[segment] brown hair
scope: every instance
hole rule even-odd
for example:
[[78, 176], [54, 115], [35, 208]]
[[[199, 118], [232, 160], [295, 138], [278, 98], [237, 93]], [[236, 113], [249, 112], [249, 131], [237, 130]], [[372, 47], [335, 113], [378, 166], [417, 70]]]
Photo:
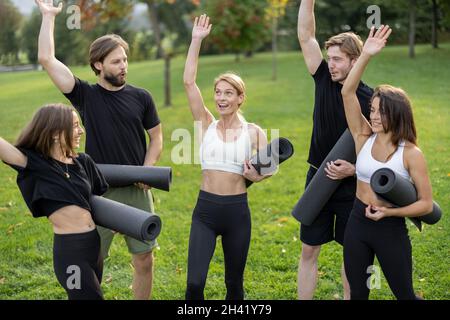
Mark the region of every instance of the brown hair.
[[16, 142], [16, 146], [35, 150], [42, 154], [47, 158], [50, 158], [51, 149], [55, 143], [54, 138], [55, 134], [58, 134], [60, 138], [64, 136], [65, 146], [61, 145], [61, 152], [68, 157], [76, 155], [72, 144], [73, 138], [73, 108], [69, 106], [61, 104], [50, 104], [42, 107], [36, 112], [31, 121], [23, 130]]
[[228, 83], [236, 89], [238, 95], [244, 95], [244, 101], [245, 99], [245, 93], [246, 89], [245, 84], [241, 77], [236, 74], [232, 72], [227, 72], [218, 76], [214, 81], [214, 89], [216, 89], [217, 85], [220, 81], [224, 81]]
[[411, 103], [405, 91], [399, 88], [388, 85], [379, 85], [375, 90], [371, 100], [372, 104], [373, 99], [377, 97], [380, 99], [379, 110], [381, 117], [384, 130], [392, 133], [392, 142], [396, 147], [403, 140], [416, 144], [417, 138]]
[[89, 57], [90, 65], [95, 74], [97, 75], [101, 74], [99, 70], [95, 68], [94, 64], [97, 62], [103, 62], [106, 56], [114, 50], [120, 46], [124, 48], [124, 49], [128, 54], [129, 48], [128, 43], [124, 40], [118, 35], [114, 34], [108, 34], [97, 39], [91, 44], [89, 52]]
[[330, 38], [325, 42], [325, 48], [327, 51], [329, 47], [334, 46], [339, 46], [340, 50], [346, 54], [352, 60], [358, 58], [361, 54], [363, 46], [363, 42], [359, 36], [352, 32], [344, 32], [346, 33], [341, 33]]

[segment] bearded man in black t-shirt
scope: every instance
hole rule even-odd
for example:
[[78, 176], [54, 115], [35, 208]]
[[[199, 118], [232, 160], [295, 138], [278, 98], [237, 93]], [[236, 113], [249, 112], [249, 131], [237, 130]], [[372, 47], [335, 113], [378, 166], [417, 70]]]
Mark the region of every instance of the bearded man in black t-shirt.
[[[306, 65], [315, 82], [315, 99], [313, 117], [313, 126], [308, 161], [310, 166], [306, 179], [306, 186], [310, 182], [316, 172], [347, 126], [341, 93], [342, 86], [348, 74], [361, 53], [363, 43], [359, 37], [351, 32], [342, 33], [332, 37], [324, 44], [327, 52], [327, 61], [324, 60], [320, 47], [315, 35], [314, 0], [302, 0], [299, 11], [298, 20], [298, 36]], [[341, 159], [329, 162], [325, 170], [329, 179], [342, 180], [341, 184], [325, 205], [316, 220], [309, 226], [301, 224], [300, 238], [302, 242], [302, 251], [299, 263], [298, 280], [298, 298], [308, 300], [313, 298], [317, 282], [318, 270], [318, 257], [322, 245], [334, 240], [342, 246], [345, 228], [355, 197], [356, 185], [354, 164], [348, 162]], [[358, 88], [357, 93], [364, 116], [369, 119], [370, 109], [369, 105], [373, 90], [361, 82]], [[341, 273], [344, 290], [344, 299], [350, 299], [350, 290], [342, 264]]]
[[[97, 84], [90, 84], [75, 77], [69, 68], [55, 58], [54, 37], [53, 33], [55, 17], [61, 10], [63, 6], [54, 7], [51, 0], [36, 0], [42, 15], [42, 22], [39, 37], [38, 59], [56, 86], [70, 101], [80, 114], [86, 133], [86, 151], [96, 163], [128, 165], [153, 166], [159, 158], [162, 150], [162, 131], [160, 121], [152, 98], [148, 91], [126, 84], [128, 63], [127, 59], [128, 45], [119, 35], [107, 35], [99, 38], [92, 43], [89, 54], [91, 67], [98, 77]], [[135, 299], [150, 299], [153, 275], [153, 248], [157, 245], [156, 241], [144, 242], [125, 236], [126, 243], [131, 254], [134, 268], [134, 274], [132, 287]], [[134, 186], [119, 188], [110, 188], [104, 197], [106, 197], [153, 213], [153, 202], [149, 186], [138, 184]], [[97, 227], [101, 240], [101, 256], [106, 259], [114, 234], [113, 230]], [[150, 144], [146, 145], [146, 131], [149, 136]]]

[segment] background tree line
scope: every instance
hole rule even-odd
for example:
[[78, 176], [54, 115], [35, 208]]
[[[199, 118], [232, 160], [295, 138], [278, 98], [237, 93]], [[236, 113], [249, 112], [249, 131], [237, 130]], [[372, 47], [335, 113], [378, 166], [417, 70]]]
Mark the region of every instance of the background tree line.
[[[136, 61], [154, 59], [165, 59], [165, 105], [170, 105], [170, 61], [175, 55], [185, 53], [189, 44], [193, 17], [206, 12], [211, 18], [214, 28], [203, 49], [203, 54], [234, 53], [238, 61], [241, 56], [251, 57], [254, 52], [273, 51], [273, 79], [276, 80], [276, 51], [299, 50], [297, 38], [297, 16], [300, 0], [97, 0], [65, 0], [63, 11], [56, 19], [55, 38], [57, 58], [67, 65], [87, 64], [89, 44], [98, 36], [109, 33], [117, 33], [130, 43], [130, 61]], [[351, 30], [365, 37], [367, 33], [366, 22], [370, 15], [366, 11], [370, 5], [380, 6], [382, 23], [388, 23], [395, 30], [389, 42], [410, 45], [409, 57], [414, 57], [414, 44], [419, 43], [429, 43], [437, 49], [440, 41], [450, 41], [450, 0], [316, 0], [317, 37], [321, 46], [330, 35]], [[36, 7], [29, 16], [23, 16], [10, 0], [0, 0], [0, 64], [11, 65], [24, 63], [37, 64], [37, 42], [41, 19], [41, 15]], [[65, 9], [74, 4], [81, 8], [81, 30], [70, 30], [66, 25], [69, 15]], [[136, 4], [144, 4], [147, 9], [144, 15], [146, 26], [137, 26], [133, 14]]]

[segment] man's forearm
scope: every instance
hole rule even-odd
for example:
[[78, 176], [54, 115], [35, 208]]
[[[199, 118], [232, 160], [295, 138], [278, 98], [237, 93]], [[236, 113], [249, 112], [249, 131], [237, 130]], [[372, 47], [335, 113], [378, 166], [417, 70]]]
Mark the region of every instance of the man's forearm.
[[144, 162], [144, 166], [154, 166], [160, 158], [162, 151], [162, 142], [152, 141], [149, 146], [147, 150], [146, 156]]
[[302, 0], [299, 10], [298, 19], [298, 37], [300, 41], [306, 41], [311, 38], [315, 38], [315, 25], [314, 6], [315, 0]]

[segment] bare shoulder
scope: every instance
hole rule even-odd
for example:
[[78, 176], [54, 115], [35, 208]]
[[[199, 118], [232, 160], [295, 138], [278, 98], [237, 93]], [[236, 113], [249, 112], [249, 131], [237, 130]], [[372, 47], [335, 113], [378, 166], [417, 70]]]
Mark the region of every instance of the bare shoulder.
[[254, 123], [248, 123], [248, 129], [250, 134], [256, 136], [258, 135], [259, 136], [261, 135], [266, 136], [266, 135], [263, 129], [258, 125]]
[[425, 158], [423, 153], [421, 149], [416, 145], [410, 142], [406, 142], [404, 148], [404, 162], [407, 168], [416, 167], [425, 165]]
[[248, 129], [250, 138], [253, 146], [258, 149], [265, 146], [267, 143], [267, 138], [266, 134], [263, 129], [259, 126], [253, 123], [248, 123]]
[[423, 153], [421, 149], [416, 145], [410, 142], [406, 142], [404, 148], [405, 155], [408, 157], [414, 158], [421, 157], [423, 158]]

